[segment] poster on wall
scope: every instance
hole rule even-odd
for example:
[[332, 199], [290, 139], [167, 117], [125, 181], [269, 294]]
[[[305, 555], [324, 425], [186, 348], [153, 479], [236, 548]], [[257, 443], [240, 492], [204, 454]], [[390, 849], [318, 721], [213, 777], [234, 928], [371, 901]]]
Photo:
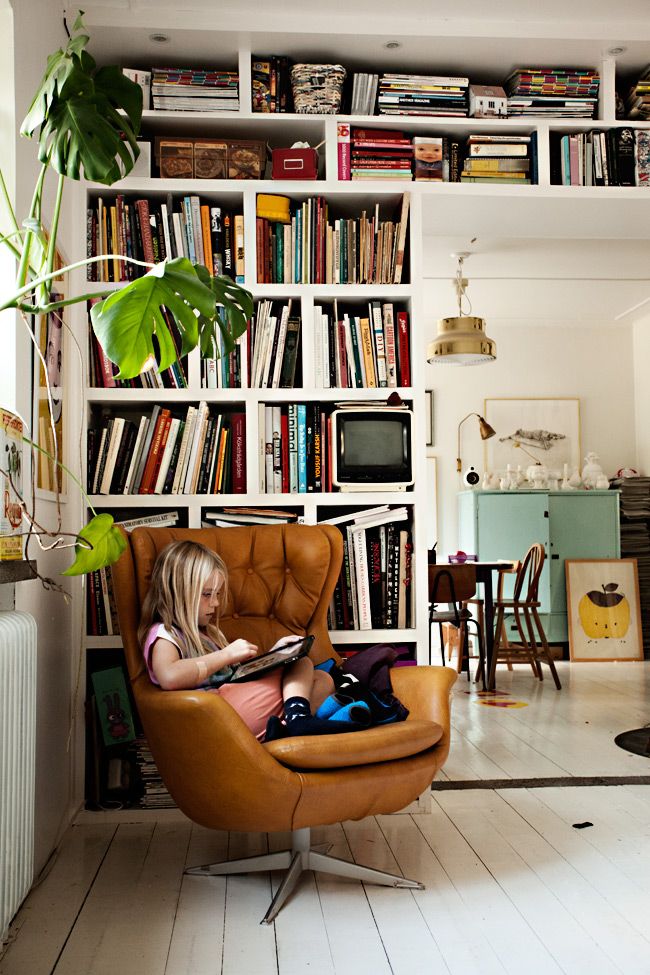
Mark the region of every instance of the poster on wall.
[[540, 464], [561, 476], [566, 463], [570, 472], [581, 465], [580, 422], [580, 402], [578, 398], [496, 398], [484, 400], [484, 417], [496, 431], [496, 435], [485, 442], [485, 468], [492, 473], [505, 472], [508, 465], [515, 469], [520, 465], [524, 471], [531, 465]]
[[641, 660], [643, 656], [637, 566], [636, 558], [604, 560], [567, 560], [565, 564], [570, 657], [571, 661]]

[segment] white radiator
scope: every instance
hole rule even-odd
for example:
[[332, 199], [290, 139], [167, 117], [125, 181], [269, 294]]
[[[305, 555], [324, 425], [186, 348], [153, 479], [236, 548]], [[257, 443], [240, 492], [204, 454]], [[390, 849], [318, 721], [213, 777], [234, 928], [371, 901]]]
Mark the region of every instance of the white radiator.
[[33, 880], [34, 836], [36, 678], [36, 657], [37, 635], [36, 621], [29, 614], [20, 612], [0, 612], [0, 941], [5, 940], [9, 924], [29, 890]]

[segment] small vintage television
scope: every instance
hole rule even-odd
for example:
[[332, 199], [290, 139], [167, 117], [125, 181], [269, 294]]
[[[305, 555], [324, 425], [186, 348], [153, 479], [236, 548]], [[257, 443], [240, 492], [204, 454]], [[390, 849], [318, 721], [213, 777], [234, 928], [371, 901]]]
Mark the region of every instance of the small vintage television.
[[404, 408], [374, 408], [368, 407], [337, 409], [332, 414], [332, 484], [342, 491], [405, 490], [413, 483], [412, 442], [412, 411]]

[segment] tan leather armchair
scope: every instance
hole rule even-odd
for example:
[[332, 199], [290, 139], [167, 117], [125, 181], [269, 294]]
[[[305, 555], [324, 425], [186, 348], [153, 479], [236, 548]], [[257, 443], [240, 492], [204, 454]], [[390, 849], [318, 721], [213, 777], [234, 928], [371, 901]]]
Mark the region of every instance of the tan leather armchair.
[[221, 625], [228, 638], [245, 637], [265, 650], [286, 633], [315, 634], [312, 657], [316, 663], [336, 656], [327, 631], [327, 610], [340, 570], [342, 555], [341, 533], [331, 526], [282, 525], [220, 529], [138, 528], [127, 536], [127, 549], [113, 568], [114, 589], [126, 658], [135, 700], [149, 745], [165, 784], [180, 809], [194, 822], [214, 829], [269, 832], [292, 830], [292, 850], [190, 869], [188, 873], [212, 875], [289, 868], [263, 921], [271, 922], [304, 869], [314, 869], [392, 886], [420, 887], [419, 883], [343, 861], [309, 848], [310, 827], [400, 810], [424, 792], [447, 757], [449, 745], [449, 695], [456, 673], [441, 667], [396, 668], [392, 672], [394, 692], [410, 710], [408, 721], [336, 736], [298, 737], [260, 744], [225, 699], [200, 691], [162, 691], [149, 681], [137, 637], [140, 610], [158, 553], [173, 540], [192, 539], [217, 550], [228, 566], [230, 596], [222, 612]]

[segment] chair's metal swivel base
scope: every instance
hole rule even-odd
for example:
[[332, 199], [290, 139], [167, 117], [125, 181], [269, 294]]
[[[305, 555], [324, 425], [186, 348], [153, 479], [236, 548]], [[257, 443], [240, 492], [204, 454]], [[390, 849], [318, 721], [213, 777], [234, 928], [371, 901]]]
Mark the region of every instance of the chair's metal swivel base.
[[186, 869], [185, 874], [195, 876], [218, 876], [284, 869], [286, 873], [261, 923], [268, 924], [274, 920], [284, 903], [295, 887], [303, 870], [315, 870], [379, 885], [422, 890], [425, 886], [418, 882], [326, 855], [330, 845], [311, 848], [309, 827], [293, 831], [291, 850], [282, 851]]

